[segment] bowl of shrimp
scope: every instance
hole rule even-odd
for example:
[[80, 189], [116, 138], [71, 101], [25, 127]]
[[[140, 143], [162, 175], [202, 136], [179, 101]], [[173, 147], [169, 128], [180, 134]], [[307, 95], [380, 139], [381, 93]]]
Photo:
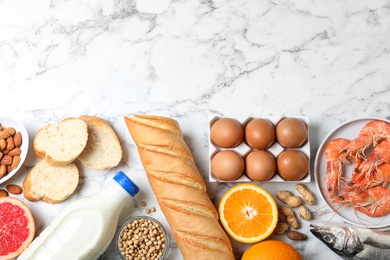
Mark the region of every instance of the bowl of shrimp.
[[390, 121], [385, 119], [372, 117], [374, 118], [362, 118], [353, 120], [346, 122], [332, 130], [325, 138], [320, 145], [315, 158], [314, 175], [317, 188], [322, 199], [331, 209], [330, 219], [335, 214], [348, 223], [371, 228], [384, 228], [390, 226]]

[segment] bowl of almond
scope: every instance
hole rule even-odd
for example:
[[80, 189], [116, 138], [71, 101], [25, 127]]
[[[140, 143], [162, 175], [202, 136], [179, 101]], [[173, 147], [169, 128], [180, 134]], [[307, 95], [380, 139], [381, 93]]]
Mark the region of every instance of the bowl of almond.
[[0, 184], [6, 181], [16, 174], [22, 165], [27, 155], [29, 144], [28, 132], [23, 124], [19, 121], [15, 119], [4, 117], [0, 117]]

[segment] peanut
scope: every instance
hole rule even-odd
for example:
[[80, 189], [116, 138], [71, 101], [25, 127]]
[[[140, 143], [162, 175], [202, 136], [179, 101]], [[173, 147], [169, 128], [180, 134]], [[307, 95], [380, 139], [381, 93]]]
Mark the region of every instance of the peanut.
[[289, 225], [295, 229], [299, 228], [300, 225], [299, 224], [298, 220], [296, 219], [294, 211], [290, 208], [286, 206], [280, 206], [279, 209], [280, 214], [284, 216], [285, 216], [286, 220]]
[[303, 205], [302, 205], [298, 207], [298, 214], [302, 219], [306, 220], [310, 220], [311, 218], [311, 212]]
[[285, 233], [289, 228], [288, 224], [284, 222], [279, 221], [276, 226], [273, 232], [273, 234], [277, 235], [281, 235]]
[[283, 191], [278, 191], [276, 194], [276, 196], [281, 202], [286, 203], [286, 201], [287, 201], [289, 197], [293, 196], [293, 195], [290, 191], [286, 190], [281, 190]]
[[312, 192], [303, 184], [298, 184], [297, 183], [296, 188], [298, 191], [304, 198], [307, 204], [312, 205], [314, 205], [315, 201], [315, 198], [313, 192]]
[[302, 205], [303, 201], [302, 200], [299, 196], [294, 196], [291, 192], [286, 190], [282, 190], [282, 191], [277, 192], [276, 197], [282, 202], [286, 204], [291, 207], [298, 207], [298, 206]]
[[287, 237], [292, 240], [306, 240], [307, 238], [307, 236], [306, 235], [302, 233], [297, 231], [292, 230], [287, 233]]

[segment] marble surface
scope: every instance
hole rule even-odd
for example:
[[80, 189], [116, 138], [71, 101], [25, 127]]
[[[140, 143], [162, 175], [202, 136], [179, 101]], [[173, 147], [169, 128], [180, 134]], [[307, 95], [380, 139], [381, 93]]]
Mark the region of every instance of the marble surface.
[[[199, 170], [206, 181], [209, 193], [215, 204], [229, 185], [208, 182], [208, 119], [210, 115], [279, 116], [305, 115], [310, 118], [311, 168], [320, 143], [331, 130], [346, 121], [362, 117], [389, 118], [390, 78], [390, 5], [388, 1], [294, 1], [218, 0], [214, 1], [122, 0], [51, 1], [3, 0], [0, 4], [0, 116], [15, 117], [25, 124], [30, 135], [30, 142], [39, 128], [67, 117], [75, 117], [85, 114], [99, 116], [109, 121], [119, 136], [124, 151], [122, 163], [113, 170], [95, 171], [81, 167], [80, 185], [75, 194], [63, 203], [52, 205], [41, 202], [30, 203], [18, 195], [31, 209], [36, 220], [37, 232], [41, 232], [64, 206], [78, 198], [97, 192], [119, 170], [125, 171], [140, 187], [143, 192], [138, 198], [157, 208], [157, 212], [151, 215], [167, 225], [147, 181], [134, 144], [124, 124], [123, 116], [141, 113], [169, 116], [177, 120], [181, 126]], [[284, 237], [275, 238], [287, 241], [297, 248], [305, 259], [340, 259], [308, 231], [309, 222], [303, 222], [300, 231], [310, 236], [306, 242], [293, 242]], [[4, 188], [7, 183], [21, 183], [37, 161], [31, 149], [28, 157], [18, 174], [0, 187]], [[321, 200], [311, 209], [317, 219], [340, 221], [337, 217], [327, 213]], [[273, 194], [280, 188], [294, 189], [292, 184], [261, 183]], [[100, 259], [119, 259], [112, 244]], [[182, 259], [180, 252], [173, 242], [169, 259]], [[238, 259], [247, 246], [233, 241], [234, 249]], [[137, 206], [130, 215], [143, 215], [145, 209]], [[316, 189], [313, 178], [309, 186], [312, 190]]]

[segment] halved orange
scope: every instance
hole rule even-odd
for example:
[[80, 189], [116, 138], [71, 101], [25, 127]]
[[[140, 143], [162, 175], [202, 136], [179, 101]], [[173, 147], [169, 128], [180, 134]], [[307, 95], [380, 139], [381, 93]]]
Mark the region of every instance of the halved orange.
[[255, 184], [238, 184], [229, 189], [224, 195], [220, 201], [218, 210], [221, 223], [227, 233], [234, 239], [240, 242], [247, 243], [255, 243], [263, 240], [272, 234], [278, 221], [278, 209], [275, 200], [269, 192], [260, 186]]

